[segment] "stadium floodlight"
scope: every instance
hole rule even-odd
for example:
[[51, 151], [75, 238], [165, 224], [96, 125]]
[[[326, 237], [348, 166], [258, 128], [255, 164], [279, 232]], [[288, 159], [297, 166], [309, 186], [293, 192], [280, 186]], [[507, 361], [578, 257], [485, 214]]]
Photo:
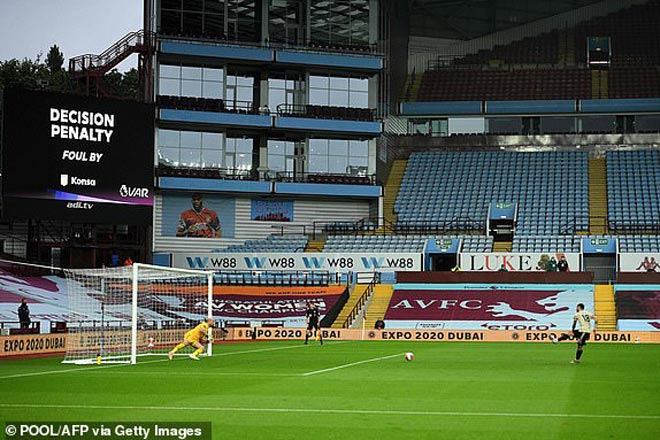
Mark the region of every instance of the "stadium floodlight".
[[[95, 363], [137, 363], [137, 359], [143, 356], [166, 356], [168, 350], [182, 340], [185, 333], [207, 318], [212, 318], [213, 272], [172, 268], [136, 263], [132, 265], [114, 268], [65, 270], [69, 302], [69, 307], [67, 348], [64, 363], [88, 364]], [[212, 354], [212, 334], [208, 335], [207, 356]]]

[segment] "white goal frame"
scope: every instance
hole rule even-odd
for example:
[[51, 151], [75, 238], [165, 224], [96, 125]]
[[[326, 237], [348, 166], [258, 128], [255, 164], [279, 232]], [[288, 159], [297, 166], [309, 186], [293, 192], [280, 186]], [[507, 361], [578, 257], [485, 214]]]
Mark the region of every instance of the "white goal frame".
[[[195, 275], [201, 277], [206, 277], [207, 303], [206, 314], [206, 318], [213, 318], [213, 297], [214, 275], [214, 271], [208, 271], [176, 268], [139, 263], [134, 263], [131, 268], [130, 276], [131, 284], [131, 314], [130, 321], [131, 333], [130, 338], [131, 342], [130, 355], [116, 356], [111, 356], [97, 359], [96, 356], [80, 359], [63, 359], [63, 363], [85, 364], [106, 363], [113, 363], [136, 364], [138, 357], [145, 356], [166, 356], [166, 353], [138, 353], [138, 315], [139, 309], [138, 304], [139, 282], [148, 278], [140, 278], [140, 271], [147, 270], [186, 275]], [[206, 352], [206, 356], [212, 356], [213, 334], [213, 329], [209, 327], [208, 342]], [[84, 269], [76, 269], [75, 272], [84, 273]], [[99, 273], [93, 275], [103, 276]], [[90, 269], [95, 271], [100, 269]], [[68, 295], [73, 295], [70, 291]], [[70, 312], [75, 312], [75, 310], [70, 310]]]

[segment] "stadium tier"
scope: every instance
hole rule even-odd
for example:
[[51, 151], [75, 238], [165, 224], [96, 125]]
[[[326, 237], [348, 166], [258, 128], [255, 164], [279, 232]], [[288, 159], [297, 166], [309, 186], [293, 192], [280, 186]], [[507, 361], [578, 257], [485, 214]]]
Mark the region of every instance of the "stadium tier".
[[[514, 236], [512, 247], [512, 252], [519, 252], [523, 253], [530, 252], [568, 252], [577, 253], [581, 251], [581, 241], [585, 236]], [[655, 236], [635, 235], [619, 235], [613, 236], [588, 237], [593, 239], [604, 238], [618, 240], [618, 251], [626, 253], [660, 252], [660, 237]]]
[[[414, 99], [420, 101], [514, 100], [582, 99], [595, 98], [648, 98], [660, 96], [660, 77], [657, 73], [657, 65], [660, 60], [660, 43], [658, 43], [656, 26], [660, 18], [660, 3], [653, 1], [642, 5], [635, 5], [603, 17], [594, 17], [572, 27], [551, 30], [536, 36], [526, 37], [505, 45], [500, 45], [455, 59], [448, 63], [443, 60], [437, 64], [443, 67], [425, 72], [422, 77], [420, 86]], [[599, 89], [599, 80], [592, 79], [592, 72], [587, 66], [587, 41], [594, 36], [607, 38], [612, 51], [610, 61], [609, 77], [604, 80], [604, 90], [594, 95], [594, 91]]]
[[434, 229], [485, 230], [489, 204], [493, 202], [518, 203], [518, 234], [535, 236], [544, 235], [558, 235], [570, 225], [575, 225], [571, 232], [588, 231], [588, 155], [582, 152], [536, 153], [468, 152], [426, 152], [411, 154], [395, 205], [399, 227], [404, 230], [414, 228], [416, 224], [428, 224]]
[[618, 236], [619, 248], [620, 252], [630, 252], [634, 253], [651, 252], [660, 252], [660, 237], [656, 236], [630, 235], [632, 236]]
[[295, 252], [302, 252], [306, 247], [308, 240], [307, 235], [286, 234], [288, 235], [270, 235], [264, 239], [254, 240], [246, 240], [243, 244], [231, 245], [225, 248], [215, 249], [214, 252], [224, 253], [257, 252], [272, 252], [276, 253]]
[[580, 252], [581, 237], [575, 236], [514, 236], [512, 244], [512, 252], [518, 252], [522, 253], [533, 252]]
[[448, 238], [458, 238], [462, 239], [462, 250], [472, 252], [491, 252], [493, 240], [491, 236], [456, 236], [454, 237], [422, 235], [358, 235], [356, 236], [333, 236], [329, 237], [324, 248], [324, 252], [422, 252], [428, 239], [433, 239], [440, 240]]
[[660, 151], [609, 151], [607, 157], [608, 217], [612, 228], [620, 232], [633, 231], [657, 231], [660, 227]]
[[446, 69], [429, 71], [424, 74], [417, 98], [420, 101], [468, 101], [491, 100], [521, 100], [544, 99], [548, 100], [563, 99], [586, 99], [591, 97], [591, 72], [586, 69], [549, 68], [536, 70], [516, 70], [502, 69], [480, 70], [461, 68]]

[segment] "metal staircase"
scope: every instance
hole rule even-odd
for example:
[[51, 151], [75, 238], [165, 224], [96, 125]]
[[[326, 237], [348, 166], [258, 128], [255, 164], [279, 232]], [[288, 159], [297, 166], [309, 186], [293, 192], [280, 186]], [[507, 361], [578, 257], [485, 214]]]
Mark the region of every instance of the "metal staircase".
[[141, 96], [146, 102], [151, 102], [152, 57], [155, 52], [155, 33], [140, 30], [128, 34], [100, 54], [87, 54], [74, 57], [69, 60], [69, 75], [83, 86], [87, 94], [93, 94], [98, 95], [102, 94], [102, 87], [101, 78], [112, 69], [131, 55], [135, 53], [139, 54], [138, 69], [139, 73], [139, 88]]

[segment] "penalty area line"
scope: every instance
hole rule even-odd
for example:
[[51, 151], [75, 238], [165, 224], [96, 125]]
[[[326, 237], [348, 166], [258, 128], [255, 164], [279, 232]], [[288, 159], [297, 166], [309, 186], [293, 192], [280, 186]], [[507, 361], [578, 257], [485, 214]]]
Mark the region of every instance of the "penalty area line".
[[346, 364], [324, 369], [303, 373], [302, 376], [305, 377], [314, 375], [346, 368], [367, 363], [376, 362], [382, 360], [390, 359], [396, 357], [404, 355], [404, 353], [398, 353], [400, 354], [395, 354], [387, 356], [378, 357]]
[[378, 410], [356, 409], [321, 409], [299, 408], [265, 408], [243, 407], [214, 407], [206, 406], [198, 407], [176, 406], [141, 406], [97, 405], [49, 404], [20, 404], [0, 403], [0, 408], [27, 409], [46, 409], [117, 410], [171, 411], [221, 412], [272, 413], [298, 413], [331, 414], [381, 415], [390, 416], [437, 416], [460, 417], [485, 417], [508, 418], [576, 418], [611, 419], [660, 420], [660, 415], [591, 414], [559, 413], [522, 413], [435, 411]]

